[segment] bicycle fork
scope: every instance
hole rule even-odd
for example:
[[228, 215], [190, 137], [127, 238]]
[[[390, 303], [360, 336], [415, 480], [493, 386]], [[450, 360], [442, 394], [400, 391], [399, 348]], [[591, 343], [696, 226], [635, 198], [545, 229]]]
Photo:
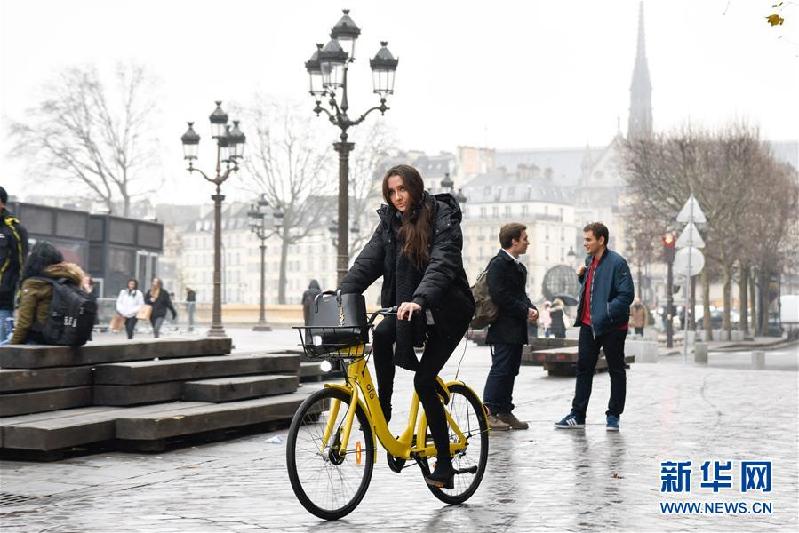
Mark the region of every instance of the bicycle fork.
[[[338, 447], [337, 454], [341, 457], [346, 456], [352, 426], [354, 422], [355, 417], [358, 406], [358, 387], [353, 387], [351, 400], [341, 428], [337, 440]], [[329, 418], [325, 426], [322, 442], [320, 444], [319, 453], [323, 455], [334, 431], [341, 405], [341, 400], [337, 399], [333, 399], [331, 405]]]

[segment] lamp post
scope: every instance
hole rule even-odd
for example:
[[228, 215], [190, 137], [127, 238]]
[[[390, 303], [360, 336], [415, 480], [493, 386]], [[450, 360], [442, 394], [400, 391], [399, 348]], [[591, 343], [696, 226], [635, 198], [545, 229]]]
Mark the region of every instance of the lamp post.
[[454, 192], [454, 182], [451, 178], [449, 172], [446, 172], [443, 179], [440, 183], [441, 188], [445, 190], [450, 194], [452, 194], [458, 202], [460, 204], [467, 203], [467, 198], [463, 193], [461, 188], [459, 188], [457, 193]]
[[[221, 108], [221, 101], [216, 101], [216, 107], [209, 117], [212, 130], [212, 138], [217, 140], [217, 157], [214, 177], [209, 177], [201, 170], [194, 167], [194, 161], [198, 156], [200, 137], [193, 128], [193, 122], [188, 122], [188, 129], [181, 137], [184, 153], [184, 159], [188, 161], [188, 172], [199, 172], [204, 179], [216, 185], [216, 193], [211, 196], [214, 203], [214, 256], [212, 322], [208, 337], [226, 337], [222, 323], [221, 314], [221, 205], [225, 197], [221, 192], [221, 185], [227, 180], [231, 172], [239, 171], [238, 162], [243, 156], [245, 136], [239, 128], [239, 121], [234, 121], [232, 130], [228, 124], [228, 116]], [[222, 164], [226, 168], [222, 172]]]
[[[333, 219], [328, 227], [331, 237], [331, 242], [334, 248], [338, 248], [339, 246], [340, 227], [337, 220]], [[359, 234], [360, 228], [355, 221], [349, 231], [348, 233]]]
[[265, 264], [266, 240], [272, 236], [278, 234], [282, 226], [284, 214], [278, 208], [273, 212], [274, 230], [269, 230], [266, 225], [266, 209], [269, 205], [265, 194], [261, 194], [255, 204], [252, 204], [250, 209], [247, 214], [251, 220], [250, 225], [250, 229], [260, 241], [260, 296], [259, 319], [258, 324], [252, 328], [255, 331], [269, 331], [272, 329], [266, 324], [265, 313]]
[[673, 304], [673, 266], [675, 255], [675, 248], [676, 240], [673, 232], [668, 232], [662, 238], [664, 253], [664, 259], [667, 265], [666, 306], [666, 343], [668, 348], [673, 348], [673, 317], [674, 313]]
[[[349, 16], [349, 10], [345, 9], [341, 18], [331, 30], [331, 39], [326, 45], [316, 44], [317, 49], [305, 64], [310, 80], [309, 92], [316, 102], [314, 110], [317, 116], [324, 112], [332, 124], [340, 129], [339, 141], [332, 144], [339, 157], [338, 237], [337, 278], [339, 284], [348, 270], [348, 162], [349, 154], [354, 148], [354, 143], [348, 141], [348, 130], [364, 121], [367, 115], [374, 111], [379, 111], [383, 115], [388, 108], [386, 104], [388, 95], [394, 94], [394, 79], [398, 61], [387, 49], [387, 42], [382, 41], [380, 49], [370, 62], [373, 78], [373, 92], [379, 96], [380, 104], [371, 108], [354, 120], [349, 117], [348, 88], [348, 74], [349, 64], [355, 60], [355, 44], [361, 31]], [[321, 104], [324, 97], [329, 97], [328, 102], [329, 109]], [[341, 94], [340, 103], [336, 94]]]

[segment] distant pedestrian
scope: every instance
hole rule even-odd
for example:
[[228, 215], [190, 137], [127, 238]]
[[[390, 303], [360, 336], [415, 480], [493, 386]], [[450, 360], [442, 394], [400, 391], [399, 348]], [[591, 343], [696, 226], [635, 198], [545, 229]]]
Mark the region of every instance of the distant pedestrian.
[[549, 310], [551, 325], [551, 331], [554, 337], [557, 338], [562, 339], [566, 337], [565, 315], [564, 304], [560, 298], [555, 298]]
[[127, 288], [120, 291], [116, 301], [116, 311], [124, 317], [125, 328], [128, 339], [133, 339], [137, 319], [137, 315], [144, 304], [144, 298], [142, 293], [138, 288], [138, 280], [131, 278], [127, 283]]
[[545, 338], [549, 338], [552, 333], [551, 330], [552, 321], [550, 312], [551, 306], [551, 302], [547, 300], [544, 303], [540, 311], [539, 320], [539, 325], [543, 332]]
[[598, 221], [584, 227], [584, 247], [589, 256], [577, 272], [581, 288], [575, 325], [580, 327], [578, 351], [577, 376], [571, 412], [554, 425], [567, 429], [584, 427], [587, 409], [592, 389], [592, 383], [599, 352], [603, 350], [608, 367], [611, 383], [610, 399], [606, 413], [606, 427], [608, 431], [618, 431], [620, 416], [624, 410], [626, 395], [626, 374], [624, 356], [624, 347], [627, 334], [630, 306], [634, 297], [634, 286], [627, 262], [621, 255], [607, 248], [609, 236], [608, 228]]
[[307, 326], [308, 319], [310, 315], [309, 316], [310, 307], [313, 303], [317, 295], [321, 293], [321, 288], [319, 283], [316, 279], [312, 279], [309, 283], [308, 287], [302, 294], [301, 302], [303, 306], [304, 318]]
[[630, 326], [634, 328], [635, 334], [643, 337], [645, 325], [646, 325], [648, 316], [646, 306], [644, 306], [639, 298], [636, 298], [633, 303], [630, 309]]
[[187, 304], [188, 326], [188, 331], [193, 331], [194, 327], [194, 323], [196, 306], [196, 291], [190, 288], [186, 288], [187, 292], [186, 300]]
[[[307, 289], [303, 292], [301, 300], [303, 310], [304, 326], [310, 326], [309, 321], [310, 319], [312, 306], [315, 300], [316, 296], [322, 292], [319, 282], [313, 278], [309, 284]], [[306, 343], [311, 343], [310, 335], [311, 336], [310, 330], [306, 330]]]
[[20, 275], [28, 253], [28, 235], [26, 229], [15, 215], [6, 209], [8, 194], [4, 188], [0, 186], [0, 340], [5, 340], [12, 334], [11, 327], [15, 301], [20, 281]]
[[150, 305], [152, 309], [150, 316], [150, 320], [153, 331], [154, 338], [159, 338], [162, 325], [166, 315], [167, 310], [171, 311], [173, 322], [177, 317], [177, 313], [173, 306], [170, 294], [162, 288], [162, 281], [158, 278], [153, 278], [151, 286], [146, 295], [144, 301], [146, 305]]
[[519, 372], [523, 348], [528, 342], [528, 324], [538, 320], [538, 311], [526, 294], [527, 269], [517, 258], [526, 253], [529, 243], [525, 225], [516, 223], [503, 225], [499, 232], [500, 250], [487, 266], [487, 282], [491, 299], [498, 309], [497, 319], [488, 327], [486, 343], [492, 346], [492, 365], [486, 380], [483, 398], [489, 412], [488, 421], [491, 428], [496, 430], [519, 429], [528, 429], [529, 425], [516, 417], [513, 413], [514, 405], [512, 400], [515, 378]]

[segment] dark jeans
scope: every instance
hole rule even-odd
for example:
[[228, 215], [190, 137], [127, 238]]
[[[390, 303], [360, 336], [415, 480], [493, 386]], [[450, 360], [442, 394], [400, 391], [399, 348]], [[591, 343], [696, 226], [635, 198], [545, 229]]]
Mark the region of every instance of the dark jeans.
[[160, 338], [160, 330], [165, 319], [165, 317], [161, 316], [163, 317], [159, 317], [151, 319], [151, 324], [153, 331], [154, 338]]
[[133, 339], [134, 332], [136, 323], [137, 323], [137, 319], [134, 315], [134, 317], [125, 317], [125, 328], [127, 335], [127, 339]]
[[572, 413], [581, 418], [585, 418], [592, 388], [592, 383], [599, 352], [603, 349], [608, 366], [611, 382], [611, 393], [606, 415], [620, 416], [624, 410], [626, 395], [626, 374], [624, 358], [624, 348], [627, 332], [622, 330], [611, 330], [598, 338], [594, 339], [591, 327], [582, 324], [579, 335], [579, 353], [578, 357], [575, 395], [572, 404]]
[[635, 334], [638, 335], [643, 336], [644, 328], [642, 327], [640, 328], [636, 327], [635, 329], [634, 327]]
[[497, 344], [492, 346], [492, 364], [486, 382], [483, 395], [484, 403], [494, 415], [501, 413], [510, 413], [515, 407], [511, 400], [516, 376], [519, 372], [523, 345], [519, 344]]
[[[465, 323], [462, 330], [446, 330], [433, 325], [429, 331], [424, 350], [414, 377], [414, 386], [427, 417], [427, 422], [435, 444], [438, 458], [449, 457], [449, 434], [443, 405], [438, 396], [435, 384], [435, 378], [460, 342], [467, 326]], [[395, 367], [393, 359], [393, 349], [396, 338], [396, 317], [387, 315], [374, 330], [372, 342], [374, 362], [380, 403], [387, 420], [391, 417], [391, 402], [395, 373]]]

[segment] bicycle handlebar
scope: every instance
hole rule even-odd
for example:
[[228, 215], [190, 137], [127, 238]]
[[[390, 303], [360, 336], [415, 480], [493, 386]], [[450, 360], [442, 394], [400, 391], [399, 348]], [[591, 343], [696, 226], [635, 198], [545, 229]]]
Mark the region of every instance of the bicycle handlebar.
[[396, 314], [399, 306], [392, 306], [394, 307], [381, 308], [374, 312], [369, 319], [368, 324], [372, 324], [377, 316], [380, 315], [386, 316]]

